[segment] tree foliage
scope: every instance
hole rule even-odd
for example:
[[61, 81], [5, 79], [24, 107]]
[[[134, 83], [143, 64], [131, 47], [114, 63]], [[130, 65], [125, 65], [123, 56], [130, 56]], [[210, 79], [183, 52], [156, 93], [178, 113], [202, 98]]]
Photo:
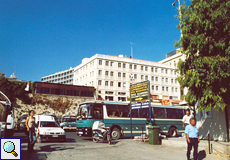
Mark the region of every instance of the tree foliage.
[[13, 102], [17, 99], [15, 98], [24, 98], [25, 94], [25, 92], [26, 82], [14, 81], [10, 81], [6, 78], [5, 77], [1, 77], [0, 80], [0, 91], [1, 91], [9, 98], [11, 102]]
[[223, 110], [226, 104], [230, 104], [230, 0], [192, 0], [190, 5], [186, 6], [184, 2], [181, 6], [181, 16], [178, 16], [182, 25], [177, 26], [182, 30], [182, 36], [176, 44], [176, 46], [181, 48], [182, 54], [185, 54], [187, 60], [178, 62], [178, 70], [181, 75], [178, 79], [181, 87], [188, 87], [189, 91], [185, 96], [186, 101], [192, 106], [199, 99], [199, 110], [210, 110], [212, 107], [218, 110], [221, 109]]

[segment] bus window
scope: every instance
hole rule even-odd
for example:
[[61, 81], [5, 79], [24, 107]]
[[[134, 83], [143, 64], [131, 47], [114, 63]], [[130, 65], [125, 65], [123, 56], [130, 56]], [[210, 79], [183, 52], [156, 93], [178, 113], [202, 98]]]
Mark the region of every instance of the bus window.
[[154, 118], [166, 118], [165, 113], [165, 109], [163, 108], [159, 108], [155, 107], [153, 108], [154, 112]]
[[139, 117], [142, 118], [149, 118], [149, 108], [141, 108], [143, 109], [139, 109]]
[[138, 118], [138, 109], [132, 109], [131, 114], [132, 118]]
[[177, 113], [178, 119], [182, 119], [184, 115], [183, 113], [183, 109], [177, 109]]
[[118, 105], [119, 117], [129, 117], [129, 114], [130, 110], [128, 106], [129, 105]]
[[175, 109], [170, 108], [166, 108], [167, 118], [172, 119], [177, 119], [177, 110]]
[[94, 113], [93, 118], [96, 119], [103, 119], [103, 107], [101, 106], [94, 106], [94, 108], [93, 115]]
[[119, 117], [119, 113], [118, 106], [116, 105], [108, 105], [107, 103], [106, 107], [108, 116], [111, 117]]

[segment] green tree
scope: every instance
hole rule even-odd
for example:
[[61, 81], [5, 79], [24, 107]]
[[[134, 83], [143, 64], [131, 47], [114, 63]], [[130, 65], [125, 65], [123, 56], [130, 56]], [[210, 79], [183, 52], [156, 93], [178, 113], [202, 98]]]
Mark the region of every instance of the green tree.
[[9, 98], [12, 103], [17, 99], [15, 98], [25, 98], [25, 92], [26, 82], [14, 81], [10, 81], [6, 78], [5, 77], [1, 77], [0, 80], [0, 91], [1, 91]]
[[185, 99], [191, 106], [199, 99], [199, 110], [210, 110], [212, 107], [218, 110], [221, 109], [223, 110], [227, 104], [230, 104], [230, 0], [192, 0], [190, 5], [186, 6], [184, 2], [181, 6], [181, 16], [178, 16], [182, 25], [177, 26], [182, 30], [182, 35], [179, 41], [174, 45], [181, 48], [182, 54], [186, 54], [186, 60], [178, 62], [178, 70], [181, 75], [178, 79], [181, 87], [189, 87], [189, 92], [185, 95]]

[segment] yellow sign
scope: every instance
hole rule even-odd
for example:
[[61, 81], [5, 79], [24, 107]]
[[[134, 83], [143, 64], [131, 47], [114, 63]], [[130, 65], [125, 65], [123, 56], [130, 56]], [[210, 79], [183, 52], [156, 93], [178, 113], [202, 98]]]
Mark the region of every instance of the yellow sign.
[[131, 85], [130, 87], [131, 103], [134, 102], [139, 102], [147, 100], [149, 100], [149, 81], [145, 81], [143, 82]]

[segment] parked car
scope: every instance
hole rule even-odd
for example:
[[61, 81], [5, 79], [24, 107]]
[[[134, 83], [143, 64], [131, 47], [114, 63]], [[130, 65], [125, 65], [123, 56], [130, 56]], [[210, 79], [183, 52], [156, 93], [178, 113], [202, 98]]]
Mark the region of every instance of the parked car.
[[35, 120], [36, 126], [39, 130], [39, 133], [36, 128], [36, 132], [37, 142], [40, 143], [45, 140], [50, 140], [52, 139], [66, 141], [66, 136], [65, 132], [58, 124], [55, 120], [53, 116], [41, 115], [35, 115]]

